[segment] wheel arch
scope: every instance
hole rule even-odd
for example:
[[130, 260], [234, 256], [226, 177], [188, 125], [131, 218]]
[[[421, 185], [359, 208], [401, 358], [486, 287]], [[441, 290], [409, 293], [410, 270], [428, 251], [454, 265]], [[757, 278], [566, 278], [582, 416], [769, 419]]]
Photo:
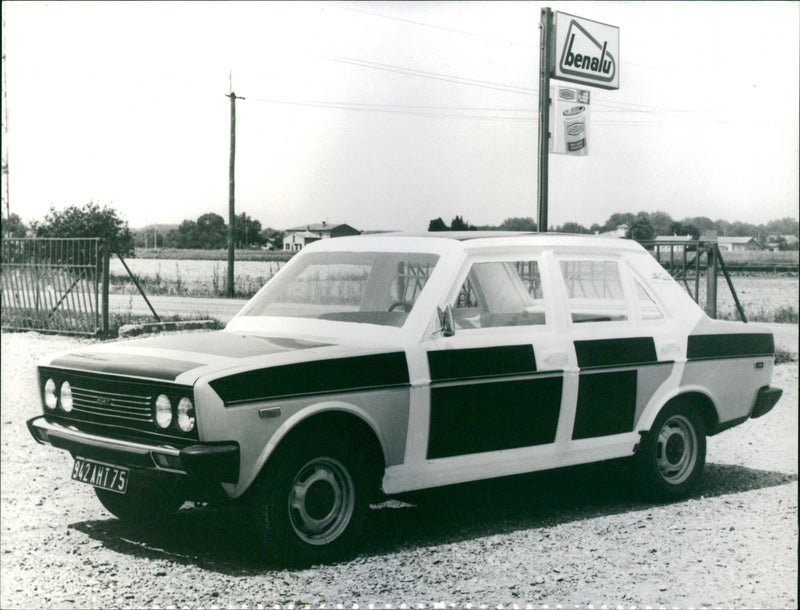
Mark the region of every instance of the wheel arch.
[[357, 447], [363, 452], [368, 470], [371, 491], [377, 496], [387, 462], [387, 452], [383, 438], [374, 422], [361, 410], [349, 404], [336, 402], [316, 405], [300, 412], [285, 422], [270, 440], [260, 457], [258, 467], [252, 482], [257, 481], [280, 455], [300, 443], [308, 441], [312, 442], [324, 435], [329, 438], [335, 438]]
[[653, 411], [646, 426], [642, 428], [642, 433], [648, 433], [659, 414], [668, 408], [679, 405], [684, 405], [694, 407], [698, 411], [704, 426], [704, 431], [706, 435], [712, 435], [716, 433], [719, 423], [719, 417], [717, 408], [711, 396], [706, 392], [698, 388], [684, 389], [680, 392], [673, 395], [666, 400], [659, 409]]

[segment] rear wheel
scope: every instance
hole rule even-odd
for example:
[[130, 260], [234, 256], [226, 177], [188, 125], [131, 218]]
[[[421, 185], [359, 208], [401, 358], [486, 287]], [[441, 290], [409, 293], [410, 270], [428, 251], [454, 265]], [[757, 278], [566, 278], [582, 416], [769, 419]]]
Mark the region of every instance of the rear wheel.
[[277, 456], [255, 489], [251, 498], [251, 511], [254, 527], [263, 546], [278, 555], [287, 563], [311, 563], [338, 559], [351, 552], [362, 530], [368, 506], [368, 476], [363, 460], [357, 451], [330, 442], [321, 444], [303, 443]]
[[102, 504], [108, 511], [120, 519], [127, 521], [147, 521], [176, 512], [182, 505], [185, 499], [178, 491], [159, 486], [145, 480], [138, 480], [132, 479], [129, 484], [127, 493], [122, 494], [95, 487], [95, 493]]
[[637, 456], [640, 480], [645, 492], [661, 499], [678, 499], [688, 495], [697, 487], [705, 464], [706, 440], [702, 419], [690, 405], [667, 406], [656, 419]]

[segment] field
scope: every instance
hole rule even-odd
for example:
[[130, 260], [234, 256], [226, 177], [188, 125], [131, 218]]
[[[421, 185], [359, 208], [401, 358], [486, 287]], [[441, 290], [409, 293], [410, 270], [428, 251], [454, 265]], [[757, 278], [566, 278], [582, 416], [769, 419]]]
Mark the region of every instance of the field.
[[[227, 264], [225, 260], [207, 259], [203, 260], [181, 259], [134, 258], [125, 260], [129, 268], [148, 295], [159, 294], [197, 296], [224, 296], [226, 292]], [[272, 277], [285, 262], [280, 260], [236, 260], [234, 267], [234, 286], [236, 296], [245, 297], [251, 296]], [[118, 258], [111, 258], [110, 265], [111, 292], [132, 294], [137, 291], [130, 280], [127, 272]]]
[[[207, 249], [188, 249], [166, 248], [152, 249], [136, 248], [135, 253], [135, 258], [140, 259], [183, 260], [206, 260], [227, 261], [228, 253], [226, 249], [211, 250]], [[267, 251], [252, 249], [236, 249], [234, 256], [236, 261], [288, 261], [294, 253], [280, 250], [274, 251]]]

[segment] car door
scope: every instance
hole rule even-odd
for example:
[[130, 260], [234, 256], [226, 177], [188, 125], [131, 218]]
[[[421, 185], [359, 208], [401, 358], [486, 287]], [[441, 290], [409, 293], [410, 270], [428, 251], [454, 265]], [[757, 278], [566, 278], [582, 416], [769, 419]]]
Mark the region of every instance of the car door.
[[474, 256], [467, 259], [446, 300], [452, 307], [455, 333], [450, 337], [436, 332], [422, 346], [429, 369], [429, 383], [425, 393], [427, 418], [421, 418], [428, 435], [417, 437], [416, 447], [409, 447], [408, 457], [424, 464], [419, 473], [420, 486], [433, 486], [529, 471], [556, 461], [563, 402], [574, 401], [574, 393], [564, 389], [564, 368], [568, 365], [571, 346], [563, 334], [556, 332], [556, 312], [549, 298], [551, 287], [542, 252], [535, 255], [518, 253], [499, 256]]
[[664, 387], [673, 372], [675, 362], [668, 357], [674, 355], [675, 331], [663, 309], [622, 257], [609, 254], [596, 255], [557, 253], [555, 257], [556, 276], [560, 278], [567, 313], [567, 333], [573, 347], [577, 366], [577, 397], [573, 413], [563, 415], [572, 419], [569, 452], [575, 463], [630, 455], [639, 438], [635, 428], [644, 410]]

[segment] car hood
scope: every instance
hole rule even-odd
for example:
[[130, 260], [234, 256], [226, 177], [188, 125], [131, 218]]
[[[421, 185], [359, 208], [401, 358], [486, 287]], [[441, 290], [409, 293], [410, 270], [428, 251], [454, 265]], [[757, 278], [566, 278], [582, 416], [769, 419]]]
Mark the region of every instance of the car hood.
[[321, 360], [351, 355], [392, 351], [388, 348], [343, 345], [339, 342], [323, 342], [312, 340], [254, 335], [223, 330], [219, 331], [164, 336], [98, 345], [57, 355], [39, 363], [42, 366], [190, 384], [203, 375], [216, 375], [228, 370], [245, 370], [249, 368], [261, 368], [311, 360]]

